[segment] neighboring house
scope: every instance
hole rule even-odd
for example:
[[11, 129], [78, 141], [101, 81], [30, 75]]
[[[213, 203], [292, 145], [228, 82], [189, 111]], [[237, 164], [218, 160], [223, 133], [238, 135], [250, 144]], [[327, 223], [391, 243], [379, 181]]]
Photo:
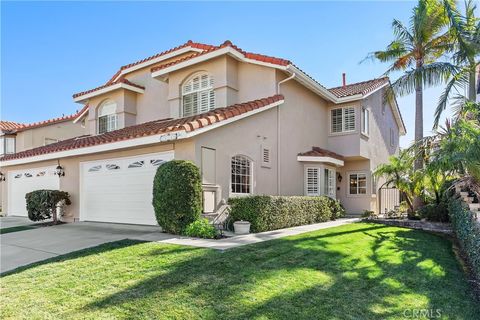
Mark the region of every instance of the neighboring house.
[[[399, 151], [399, 136], [405, 134], [405, 128], [396, 101], [384, 101], [384, 91], [390, 85], [388, 77], [327, 89], [287, 60], [246, 52], [227, 41], [218, 46], [189, 42], [173, 49], [122, 67], [108, 82], [97, 88], [75, 94], [73, 100], [86, 106], [72, 123], [85, 122], [86, 135], [4, 156], [0, 161], [5, 176], [3, 206], [10, 215], [25, 215], [24, 193], [34, 187], [57, 188], [71, 193], [72, 205], [67, 208], [66, 220], [81, 220], [147, 224], [156, 224], [151, 203], [152, 179], [158, 166], [171, 159], [191, 160], [198, 165], [202, 174], [204, 194], [204, 212], [214, 212], [227, 198], [255, 194], [284, 195], [327, 195], [340, 200], [349, 213], [360, 213], [364, 210], [377, 210], [376, 192], [379, 185], [371, 175], [377, 164], [386, 162], [389, 156]], [[65, 176], [54, 175], [57, 165], [64, 171]]]
[[[81, 135], [85, 133], [85, 125], [79, 122], [73, 124], [73, 120], [77, 118], [83, 110], [78, 113], [70, 115], [29, 124], [0, 120], [0, 157], [7, 155], [13, 154], [30, 149], [43, 146], [63, 140]], [[6, 183], [0, 183], [0, 202], [2, 198], [2, 187]]]

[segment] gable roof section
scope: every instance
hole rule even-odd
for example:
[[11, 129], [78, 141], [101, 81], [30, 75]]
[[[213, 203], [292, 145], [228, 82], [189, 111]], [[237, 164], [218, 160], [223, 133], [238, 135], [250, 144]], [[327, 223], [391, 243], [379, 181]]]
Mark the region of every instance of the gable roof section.
[[212, 46], [202, 52], [194, 53], [190, 55], [176, 60], [169, 63], [164, 64], [155, 67], [150, 70], [153, 72], [158, 71], [178, 64], [210, 53], [221, 49], [229, 47], [234, 49], [243, 55], [247, 59], [255, 60], [255, 61], [283, 66], [286, 66], [292, 63], [288, 60], [265, 55], [258, 54], [244, 51], [237, 46], [232, 43], [232, 42], [228, 40], [218, 46]]
[[0, 129], [3, 131], [9, 131], [17, 129], [22, 127], [26, 125], [24, 124], [11, 121], [2, 121], [4, 120], [0, 121]]
[[340, 160], [344, 160], [343, 156], [337, 153], [318, 147], [313, 146], [311, 150], [307, 151], [308, 152], [299, 153], [298, 156], [311, 157], [331, 157]]
[[[0, 159], [3, 162], [7, 161], [51, 154], [57, 158], [63, 156], [56, 153], [60, 152], [100, 145], [116, 143], [138, 138], [142, 138], [154, 136], [156, 139], [149, 140], [148, 144], [191, 137], [193, 134], [198, 134], [221, 125], [229, 123], [282, 104], [284, 98], [281, 94], [270, 97], [216, 109], [194, 116], [177, 119], [168, 119], [158, 120], [136, 125], [94, 136], [87, 135], [65, 140], [59, 142], [13, 154], [6, 155]], [[165, 136], [169, 140], [162, 140], [159, 135]], [[142, 144], [136, 143], [130, 146], [137, 146]], [[116, 147], [111, 150], [119, 148]]]
[[88, 108], [88, 104], [79, 111], [74, 114], [46, 120], [29, 124], [12, 122], [10, 121], [0, 121], [0, 131], [7, 133], [14, 133], [45, 126], [55, 124], [72, 120], [76, 118], [81, 114]]
[[381, 87], [385, 85], [389, 84], [389, 77], [384, 77], [365, 81], [342, 86], [327, 89], [332, 93], [338, 98], [340, 98], [357, 95], [362, 95], [364, 96], [375, 91]]
[[100, 86], [99, 87], [82, 92], [74, 94], [73, 97], [76, 102], [82, 101], [90, 97], [98, 94], [107, 92], [122, 88], [133, 91], [139, 93], [144, 93], [145, 87], [134, 83], [124, 78], [119, 78], [119, 79], [111, 83]]

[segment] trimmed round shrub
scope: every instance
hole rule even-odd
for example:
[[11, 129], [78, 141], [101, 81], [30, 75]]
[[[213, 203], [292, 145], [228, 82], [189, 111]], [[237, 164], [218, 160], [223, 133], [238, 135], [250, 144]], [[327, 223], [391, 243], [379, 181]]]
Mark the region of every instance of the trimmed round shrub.
[[177, 160], [172, 160], [160, 166], [157, 170], [153, 184], [153, 206], [158, 224], [162, 227], [165, 232], [176, 234], [183, 234], [187, 226], [193, 222], [199, 219], [202, 209], [202, 191], [200, 171], [196, 165], [191, 161]]
[[68, 192], [61, 191], [57, 190], [37, 190], [26, 194], [26, 205], [28, 216], [30, 220], [35, 221], [45, 220], [53, 217], [54, 224], [57, 222], [56, 209], [57, 204], [61, 201], [64, 201], [66, 205], [70, 205], [71, 203]]
[[204, 238], [209, 239], [214, 239], [218, 237], [218, 232], [213, 225], [209, 223], [208, 219], [199, 219], [188, 225], [185, 231], [185, 235], [192, 237]]

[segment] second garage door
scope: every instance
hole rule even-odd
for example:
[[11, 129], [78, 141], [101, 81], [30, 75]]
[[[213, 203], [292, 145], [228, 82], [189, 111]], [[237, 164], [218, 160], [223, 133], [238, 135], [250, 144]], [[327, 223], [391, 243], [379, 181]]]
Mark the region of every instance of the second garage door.
[[164, 163], [174, 158], [173, 151], [164, 153], [145, 155], [141, 156], [88, 162], [81, 163], [81, 189], [80, 194], [81, 200], [80, 219], [84, 221], [93, 221], [136, 224], [157, 225], [152, 204], [153, 179], [158, 167]]

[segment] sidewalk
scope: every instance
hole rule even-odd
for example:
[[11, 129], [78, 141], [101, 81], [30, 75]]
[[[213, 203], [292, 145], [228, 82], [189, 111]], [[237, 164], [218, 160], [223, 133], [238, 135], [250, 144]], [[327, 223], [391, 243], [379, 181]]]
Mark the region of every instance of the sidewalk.
[[225, 250], [245, 245], [257, 243], [299, 234], [329, 228], [360, 221], [360, 218], [344, 218], [333, 221], [294, 227], [246, 235], [240, 235], [217, 240], [209, 239], [203, 239], [183, 237], [176, 237], [158, 241], [160, 243], [164, 243], [181, 245], [199, 247], [221, 250]]

